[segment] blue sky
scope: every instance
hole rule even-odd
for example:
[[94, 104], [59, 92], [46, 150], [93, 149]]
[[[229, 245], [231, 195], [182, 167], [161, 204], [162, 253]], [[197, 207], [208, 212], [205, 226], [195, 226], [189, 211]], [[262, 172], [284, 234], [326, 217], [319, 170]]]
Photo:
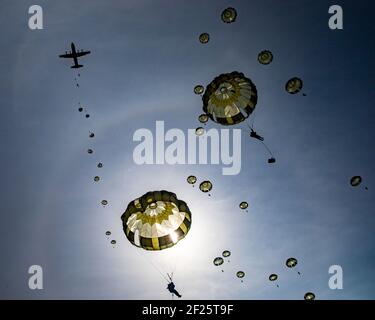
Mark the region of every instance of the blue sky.
[[[375, 121], [374, 98], [374, 6], [371, 1], [223, 1], [98, 1], [37, 1], [44, 8], [44, 30], [34, 31], [27, 29], [28, 9], [35, 1], [4, 1], [0, 3], [1, 162], [2, 172], [0, 231], [1, 242], [0, 297], [4, 299], [169, 299], [166, 284], [154, 266], [164, 271], [175, 269], [175, 282], [184, 299], [301, 299], [306, 291], [314, 291], [318, 299], [375, 299], [375, 274], [373, 129]], [[245, 124], [235, 126], [242, 129], [242, 170], [238, 176], [223, 176], [219, 165], [155, 165], [139, 166], [133, 163], [133, 133], [140, 128], [155, 129], [155, 120], [164, 120], [166, 129], [179, 128], [185, 131], [198, 125], [197, 116], [202, 112], [202, 100], [192, 92], [196, 84], [207, 84], [217, 75], [236, 70], [242, 72], [256, 84], [259, 98], [255, 113], [255, 127], [266, 139], [277, 159], [273, 167], [266, 163], [266, 154], [261, 145], [249, 139]], [[171, 191], [188, 203], [193, 217], [192, 227], [187, 237], [173, 248], [159, 252], [145, 252], [131, 245], [123, 234], [120, 218], [129, 202], [149, 191], [163, 189]], [[70, 62], [58, 58], [74, 41], [79, 49], [91, 50], [92, 54], [80, 60], [84, 65], [80, 79], [80, 88], [76, 88]], [[344, 11], [344, 30], [334, 32], [328, 28], [328, 9], [331, 4], [341, 4]], [[33, 291], [27, 287], [29, 265], [40, 264], [44, 271], [44, 290]], [[343, 266], [344, 290], [329, 290], [328, 267], [335, 264]], [[306, 97], [289, 95], [284, 90], [285, 81], [294, 76], [303, 78]], [[195, 174], [199, 181], [210, 179], [214, 185], [211, 198], [186, 183], [186, 176]], [[219, 13], [230, 5], [238, 10], [237, 22], [228, 25], [221, 22]], [[231, 262], [225, 264], [223, 274], [211, 261], [225, 249], [232, 250]], [[273, 63], [265, 67], [257, 62], [257, 54], [266, 48], [274, 53]], [[298, 258], [301, 277], [283, 265], [289, 256]], [[349, 180], [354, 174], [363, 176], [363, 184], [357, 188], [350, 187]], [[269, 273], [279, 273], [279, 289], [267, 281]], [[207, 31], [212, 38], [207, 45], [200, 45], [198, 35]], [[77, 111], [80, 101], [92, 116], [87, 119]], [[249, 201], [249, 213], [241, 212], [237, 206], [242, 201]], [[234, 274], [238, 269], [246, 272], [244, 283], [240, 283]], [[104, 208], [98, 203], [106, 198], [110, 204]], [[100, 183], [92, 182], [95, 175], [101, 175]], [[109, 242], [112, 238], [118, 240], [114, 249]], [[96, 133], [95, 139], [88, 139], [90, 130]], [[107, 229], [114, 235], [108, 240], [105, 235]], [[209, 121], [207, 128], [221, 128]], [[87, 148], [95, 149], [93, 156], [86, 153]], [[105, 165], [101, 170], [95, 167], [99, 161]]]

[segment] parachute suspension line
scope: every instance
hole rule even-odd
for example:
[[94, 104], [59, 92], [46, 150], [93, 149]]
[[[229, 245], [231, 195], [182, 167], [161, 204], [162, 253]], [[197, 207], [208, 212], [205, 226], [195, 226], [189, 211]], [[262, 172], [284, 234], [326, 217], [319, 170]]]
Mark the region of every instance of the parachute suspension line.
[[273, 155], [271, 151], [266, 144], [262, 141], [261, 142], [267, 150], [271, 156], [272, 158], [273, 156]]
[[153, 267], [163, 278], [168, 284], [169, 282], [164, 273], [160, 271], [160, 269], [153, 263], [151, 259], [143, 255], [143, 253], [142, 253], [137, 250], [136, 250], [139, 255], [149, 263], [153, 266]]

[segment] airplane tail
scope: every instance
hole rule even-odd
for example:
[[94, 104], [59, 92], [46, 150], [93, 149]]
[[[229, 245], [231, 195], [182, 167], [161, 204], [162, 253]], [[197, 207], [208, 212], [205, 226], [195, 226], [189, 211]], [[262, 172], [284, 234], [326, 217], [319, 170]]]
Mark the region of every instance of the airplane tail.
[[83, 67], [83, 65], [78, 64], [76, 65], [71, 66], [71, 68], [73, 68], [77, 69]]

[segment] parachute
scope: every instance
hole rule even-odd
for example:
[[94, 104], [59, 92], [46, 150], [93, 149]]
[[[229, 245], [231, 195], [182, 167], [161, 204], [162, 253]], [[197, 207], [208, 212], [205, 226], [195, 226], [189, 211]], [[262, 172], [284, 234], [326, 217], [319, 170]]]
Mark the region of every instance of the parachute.
[[106, 235], [108, 236], [112, 234], [111, 233], [110, 231], [106, 231]]
[[[242, 271], [238, 271], [236, 274], [237, 277], [241, 279], [245, 277], [245, 272]], [[243, 280], [240, 281], [243, 282]]]
[[216, 257], [213, 261], [214, 265], [217, 266], [222, 265], [224, 263], [224, 259], [221, 257]]
[[101, 179], [100, 178], [99, 176], [95, 176], [94, 179], [95, 182], [97, 182]]
[[292, 268], [296, 266], [298, 262], [297, 263], [297, 259], [293, 258], [288, 258], [286, 262], [286, 266], [289, 268]]
[[201, 136], [203, 135], [205, 131], [203, 127], [198, 127], [197, 129], [196, 127], [195, 133], [197, 136]]
[[244, 201], [240, 203], [239, 206], [242, 210], [243, 208], [243, 210], [248, 208], [248, 203]]
[[222, 256], [226, 258], [227, 256], [228, 258], [231, 254], [232, 253], [228, 250], [224, 250], [226, 251], [223, 251]]
[[205, 44], [209, 42], [210, 37], [208, 33], [202, 33], [201, 35], [200, 33], [199, 39], [200, 43]]
[[195, 184], [197, 180], [196, 176], [192, 175], [190, 175], [189, 177], [188, 175], [187, 182], [190, 184]]
[[211, 191], [212, 187], [212, 183], [209, 181], [203, 181], [200, 185], [199, 187], [202, 192], [206, 193], [210, 191]]
[[245, 120], [253, 111], [257, 103], [257, 92], [256, 87], [251, 80], [245, 77], [243, 73], [235, 71], [234, 72], [220, 75], [213, 80], [207, 87], [203, 96], [203, 111], [208, 115], [210, 119], [217, 123], [224, 125], [232, 125], [237, 124]]
[[273, 55], [271, 51], [266, 50], [262, 50], [258, 55], [258, 62], [264, 65], [267, 65], [271, 63], [273, 59]]
[[315, 300], [315, 294], [311, 292], [307, 292], [304, 296], [304, 299], [307, 300]]
[[80, 106], [78, 109], [79, 112], [82, 112], [83, 110], [82, 106], [81, 108]]
[[97, 165], [98, 168], [102, 168], [103, 166], [103, 164], [99, 162]]
[[104, 207], [105, 206], [108, 204], [108, 201], [106, 200], [102, 200], [101, 203]]
[[86, 114], [85, 117], [88, 118], [91, 116], [88, 114]]
[[93, 151], [92, 149], [88, 149], [87, 151], [90, 155], [91, 153], [92, 155]]
[[90, 138], [94, 138], [95, 134], [91, 132], [89, 135]]
[[294, 77], [290, 79], [286, 82], [285, 89], [288, 93], [292, 94], [296, 94], [297, 93], [301, 90], [303, 86], [303, 82], [300, 78]]
[[269, 277], [269, 280], [272, 281], [276, 281], [278, 278], [279, 277], [275, 274], [271, 274]]
[[231, 23], [235, 22], [235, 21], [237, 17], [237, 11], [233, 8], [231, 7], [227, 7], [221, 14], [221, 18], [224, 23]]
[[204, 87], [201, 85], [196, 85], [194, 88], [194, 93], [198, 95], [202, 94], [204, 91]]
[[114, 245], [116, 244], [116, 240], [111, 240], [111, 244]]
[[149, 192], [129, 203], [125, 212], [121, 217], [123, 224], [123, 230], [128, 240], [135, 246], [148, 250], [162, 250], [173, 246], [186, 236], [190, 229], [191, 225], [191, 213], [187, 205], [184, 201], [178, 199], [174, 193], [163, 190]]
[[362, 181], [362, 177], [360, 176], [353, 176], [350, 181], [351, 186], [355, 187], [360, 185]]
[[201, 114], [198, 118], [198, 119], [200, 122], [205, 124], [208, 120], [209, 118], [207, 114]]

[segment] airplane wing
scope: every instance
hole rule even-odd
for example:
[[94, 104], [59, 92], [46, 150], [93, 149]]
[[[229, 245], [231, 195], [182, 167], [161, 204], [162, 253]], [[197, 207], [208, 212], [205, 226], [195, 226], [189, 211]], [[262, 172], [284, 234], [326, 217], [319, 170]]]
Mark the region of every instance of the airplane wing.
[[78, 57], [84, 56], [85, 55], [90, 54], [90, 51], [79, 51], [81, 52], [77, 52], [76, 55]]
[[74, 58], [74, 55], [71, 53], [68, 53], [64, 54], [58, 56], [61, 58]]

